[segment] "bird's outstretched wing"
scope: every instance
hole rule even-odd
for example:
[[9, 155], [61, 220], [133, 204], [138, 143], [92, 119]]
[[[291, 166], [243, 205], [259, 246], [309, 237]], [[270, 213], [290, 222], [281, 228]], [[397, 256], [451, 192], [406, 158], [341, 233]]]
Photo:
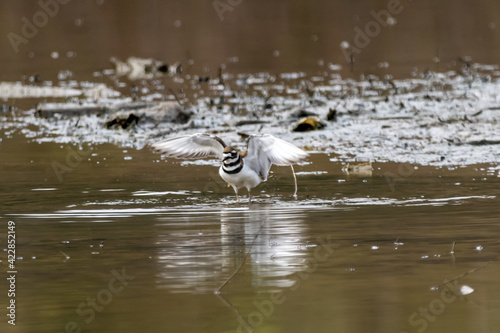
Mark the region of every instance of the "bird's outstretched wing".
[[246, 164], [258, 173], [266, 181], [271, 165], [274, 164], [280, 166], [286, 166], [295, 164], [309, 155], [303, 150], [292, 144], [268, 134], [254, 134], [249, 137], [248, 142], [248, 156], [244, 159]]
[[184, 135], [167, 139], [153, 144], [152, 147], [154, 151], [169, 157], [190, 159], [188, 158], [196, 158], [213, 157], [222, 158], [224, 149], [226, 146], [222, 139], [214, 135], [203, 133], [197, 133], [190, 135]]

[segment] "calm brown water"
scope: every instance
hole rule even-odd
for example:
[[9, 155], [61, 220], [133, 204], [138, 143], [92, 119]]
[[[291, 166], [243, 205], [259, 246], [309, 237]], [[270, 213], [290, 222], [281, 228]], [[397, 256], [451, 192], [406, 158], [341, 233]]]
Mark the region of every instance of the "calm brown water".
[[[252, 203], [235, 203], [233, 191], [222, 184], [213, 165], [163, 160], [148, 150], [122, 147], [133, 144], [117, 130], [115, 145], [84, 141], [80, 147], [49, 134], [32, 123], [24, 126], [22, 113], [40, 102], [89, 102], [90, 98], [30, 98], [3, 99], [0, 117], [7, 124], [18, 114], [15, 126], [0, 126], [0, 319], [0, 332], [247, 332], [278, 333], [313, 332], [466, 332], [483, 333], [500, 331], [500, 171], [497, 163], [451, 167], [393, 163], [373, 163], [373, 173], [361, 174], [343, 172], [350, 157], [316, 153], [297, 168], [299, 189], [297, 201], [291, 197], [294, 189], [290, 169], [273, 167], [274, 176], [254, 190]], [[30, 23], [41, 9], [39, 1], [5, 0], [0, 2], [0, 82], [20, 81], [24, 84], [87, 87], [94, 81], [120, 91], [122, 99], [158, 94], [154, 100], [174, 100], [171, 89], [195, 106], [203, 97], [220, 98], [217, 83], [193, 84], [200, 77], [216, 78], [221, 66], [239, 99], [248, 98], [239, 110], [261, 110], [271, 92], [276, 113], [287, 105], [309, 104], [301, 78], [330, 89], [341, 78], [363, 78], [342, 95], [336, 90], [317, 90], [315, 95], [331, 102], [354, 95], [361, 103], [373, 96], [396, 98], [388, 116], [400, 117], [400, 102], [417, 101], [414, 118], [428, 101], [448, 96], [436, 108], [451, 113], [454, 85], [465, 100], [480, 99], [480, 105], [456, 104], [465, 113], [431, 120], [459, 126], [461, 121], [475, 122], [481, 110], [486, 125], [495, 124], [498, 105], [490, 80], [500, 75], [496, 66], [479, 76], [463, 64], [470, 62], [498, 65], [500, 57], [500, 2], [491, 0], [401, 1], [393, 19], [362, 44], [356, 31], [378, 23], [372, 12], [389, 10], [388, 1], [237, 1], [220, 17], [211, 1], [163, 1], [81, 0], [62, 5], [29, 37], [23, 34], [24, 16]], [[183, 64], [183, 76], [130, 80], [109, 71], [111, 56], [123, 60], [133, 56]], [[16, 222], [16, 326], [8, 325], [8, 224]], [[387, 79], [425, 78], [421, 95], [393, 90]], [[433, 89], [424, 72], [456, 70], [461, 76]], [[450, 138], [450, 156], [459, 144], [483, 140], [472, 125], [464, 142]], [[352, 67], [340, 46], [343, 41], [358, 49]], [[27, 40], [14, 47], [8, 37], [11, 32]], [[373, 122], [382, 129], [380, 137], [391, 137], [386, 125]], [[498, 155], [498, 144], [492, 143], [483, 150]], [[341, 121], [324, 130], [344, 129]], [[374, 83], [365, 74], [377, 74], [381, 80]], [[281, 73], [290, 73], [298, 79], [284, 80]], [[366, 111], [363, 102], [351, 109]], [[66, 126], [56, 121], [41, 126]], [[76, 133], [77, 119], [70, 119]]]
[[[58, 179], [53, 167], [54, 161], [64, 165], [69, 151], [79, 151], [75, 146], [26, 143], [23, 138], [3, 138], [0, 148], [2, 176], [1, 219], [2, 235], [6, 233], [7, 221], [15, 221], [17, 226], [17, 326], [13, 328], [2, 322], [2, 332], [63, 332], [65, 325], [78, 325], [82, 332], [224, 332], [249, 331], [253, 324], [256, 332], [414, 332], [426, 326], [426, 332], [494, 332], [499, 326], [499, 209], [500, 177], [486, 165], [454, 169], [421, 167], [392, 183], [387, 181], [403, 167], [392, 163], [375, 163], [373, 176], [347, 175], [341, 171], [342, 166], [325, 155], [312, 155], [309, 165], [298, 166], [299, 198], [292, 200], [293, 182], [288, 168], [277, 168], [268, 183], [256, 188], [254, 202], [235, 204], [231, 189], [216, 185], [219, 180], [210, 176], [217, 168], [161, 161], [147, 149], [139, 151], [104, 145], [83, 148], [87, 156]], [[430, 288], [487, 264], [484, 268], [458, 279], [454, 288], [464, 285], [474, 289], [474, 293], [458, 298], [445, 286]], [[111, 283], [116, 293], [109, 293], [113, 270], [126, 275], [126, 287]], [[237, 270], [247, 252], [248, 256], [239, 271], [217, 296], [214, 291]], [[418, 313], [420, 308], [430, 308], [429, 319]], [[98, 313], [86, 303], [96, 297]], [[8, 288], [2, 278], [1, 289]], [[307, 174], [313, 171], [325, 171], [320, 174]]]
[[[312, 3], [300, 0], [282, 1], [238, 1], [220, 16], [214, 7], [214, 1], [169, 1], [93, 0], [71, 1], [58, 7], [58, 12], [39, 28], [15, 48], [6, 36], [10, 32], [24, 38], [22, 17], [26, 17], [30, 23], [41, 8], [37, 1], [21, 0], [5, 0], [0, 3], [0, 31], [4, 37], [0, 39], [0, 64], [2, 80], [19, 80], [21, 75], [40, 74], [42, 80], [53, 80], [60, 70], [72, 69], [77, 80], [96, 79], [91, 75], [94, 71], [109, 67], [109, 57], [126, 58], [130, 56], [151, 57], [170, 63], [181, 62], [186, 72], [216, 74], [219, 66], [224, 64], [230, 72], [268, 72], [305, 71], [311, 73], [327, 70], [329, 63], [343, 65], [341, 74], [357, 77], [362, 73], [389, 74], [407, 78], [415, 68], [421, 71], [428, 69], [444, 71], [456, 67], [459, 57], [470, 57], [473, 61], [483, 63], [498, 63], [500, 58], [500, 3], [490, 0], [400, 1], [390, 24], [380, 25], [372, 12], [381, 13], [390, 9], [389, 1], [316, 1]], [[358, 49], [352, 74], [345, 54], [339, 46], [344, 40]], [[366, 34], [367, 28], [370, 36], [358, 37], [356, 27]], [[58, 58], [52, 58], [53, 52], [57, 52]]]

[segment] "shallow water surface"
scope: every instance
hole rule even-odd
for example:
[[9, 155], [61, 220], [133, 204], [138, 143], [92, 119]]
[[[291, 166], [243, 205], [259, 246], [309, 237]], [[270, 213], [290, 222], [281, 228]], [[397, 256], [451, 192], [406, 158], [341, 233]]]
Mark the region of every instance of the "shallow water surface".
[[[500, 332], [500, 215], [499, 56], [499, 1], [400, 1], [400, 9], [384, 22], [379, 19], [398, 1], [103, 1], [0, 1], [0, 48], [0, 251], [0, 332], [169, 332], [358, 333]], [[273, 134], [312, 152], [306, 163], [295, 166], [300, 190], [295, 200], [291, 169], [274, 167], [269, 180], [253, 190], [251, 204], [243, 192], [241, 204], [218, 176], [217, 161], [172, 161], [153, 154], [147, 146], [165, 137], [209, 131], [240, 147], [246, 134], [257, 132]], [[10, 271], [8, 235], [16, 231], [16, 326], [6, 323]], [[24, 25], [37, 19], [39, 29], [18, 46], [12, 45], [11, 34], [26, 34]], [[295, 133], [305, 116], [313, 116], [314, 131]], [[219, 2], [231, 5], [223, 15], [213, 6]], [[370, 26], [379, 32], [360, 37]], [[52, 6], [48, 17], [41, 9]]]
[[[272, 177], [254, 190], [251, 204], [243, 194], [241, 203], [235, 203], [234, 193], [218, 179], [216, 168], [210, 165], [163, 160], [149, 151], [119, 148], [109, 145], [77, 146], [48, 143], [29, 143], [15, 136], [1, 141], [0, 156], [10, 156], [1, 163], [2, 185], [0, 222], [3, 248], [8, 221], [16, 221], [17, 251], [17, 330], [21, 332], [62, 332], [80, 328], [82, 332], [158, 332], [160, 328], [168, 332], [383, 332], [494, 332], [500, 327], [499, 242], [499, 206], [500, 178], [497, 166], [435, 167], [389, 163], [373, 163], [373, 171], [362, 174], [344, 173], [345, 166], [331, 155], [313, 154], [306, 164], [297, 166], [299, 188], [298, 199], [292, 199], [293, 179], [288, 168], [274, 168]], [[67, 159], [72, 152], [84, 157]], [[3, 278], [0, 288], [7, 289]], [[0, 322], [3, 331], [7, 324]]]

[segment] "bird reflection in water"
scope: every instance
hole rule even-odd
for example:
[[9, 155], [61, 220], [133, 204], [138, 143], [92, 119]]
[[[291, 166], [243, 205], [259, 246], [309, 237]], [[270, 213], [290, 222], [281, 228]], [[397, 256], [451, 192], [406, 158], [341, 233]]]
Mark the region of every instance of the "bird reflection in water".
[[174, 215], [165, 217], [168, 221], [161, 225], [163, 232], [158, 235], [157, 245], [159, 245], [157, 283], [160, 288], [169, 288], [173, 292], [196, 293], [212, 293], [223, 288], [223, 294], [229, 294], [232, 290], [244, 288], [262, 288], [262, 291], [270, 292], [289, 287], [296, 282], [290, 275], [304, 269], [304, 259], [307, 254], [303, 236], [306, 231], [304, 225], [304, 216], [300, 209], [273, 208], [269, 205], [253, 204], [244, 208], [224, 208], [202, 212], [198, 211], [185, 217], [179, 223], [179, 216]]

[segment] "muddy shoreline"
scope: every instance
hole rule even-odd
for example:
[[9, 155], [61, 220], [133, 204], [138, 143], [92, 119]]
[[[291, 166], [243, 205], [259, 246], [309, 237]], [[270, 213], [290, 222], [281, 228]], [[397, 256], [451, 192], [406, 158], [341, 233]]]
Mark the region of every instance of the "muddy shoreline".
[[170, 66], [152, 62], [156, 67], [149, 66], [146, 59], [140, 59], [139, 64], [112, 68], [101, 71], [94, 82], [72, 80], [69, 71], [56, 82], [0, 82], [0, 95], [4, 100], [2, 111], [0, 129], [6, 136], [18, 133], [33, 141], [84, 144], [112, 143], [120, 146], [141, 149], [151, 143], [166, 137], [188, 133], [205, 132], [217, 133], [228, 141], [244, 144], [246, 134], [257, 132], [269, 133], [283, 138], [312, 152], [334, 153], [340, 161], [375, 162], [396, 162], [426, 165], [469, 165], [483, 163], [497, 163], [500, 159], [500, 134], [498, 127], [500, 116], [500, 102], [497, 96], [500, 86], [500, 71], [498, 65], [466, 64], [456, 70], [440, 73], [433, 72], [415, 73], [412, 78], [398, 80], [367, 75], [357, 80], [343, 78], [337, 73], [343, 66], [330, 64], [327, 70], [316, 75], [299, 72], [274, 75], [267, 73], [239, 74], [226, 73], [221, 68], [217, 77], [183, 74], [181, 65]]

